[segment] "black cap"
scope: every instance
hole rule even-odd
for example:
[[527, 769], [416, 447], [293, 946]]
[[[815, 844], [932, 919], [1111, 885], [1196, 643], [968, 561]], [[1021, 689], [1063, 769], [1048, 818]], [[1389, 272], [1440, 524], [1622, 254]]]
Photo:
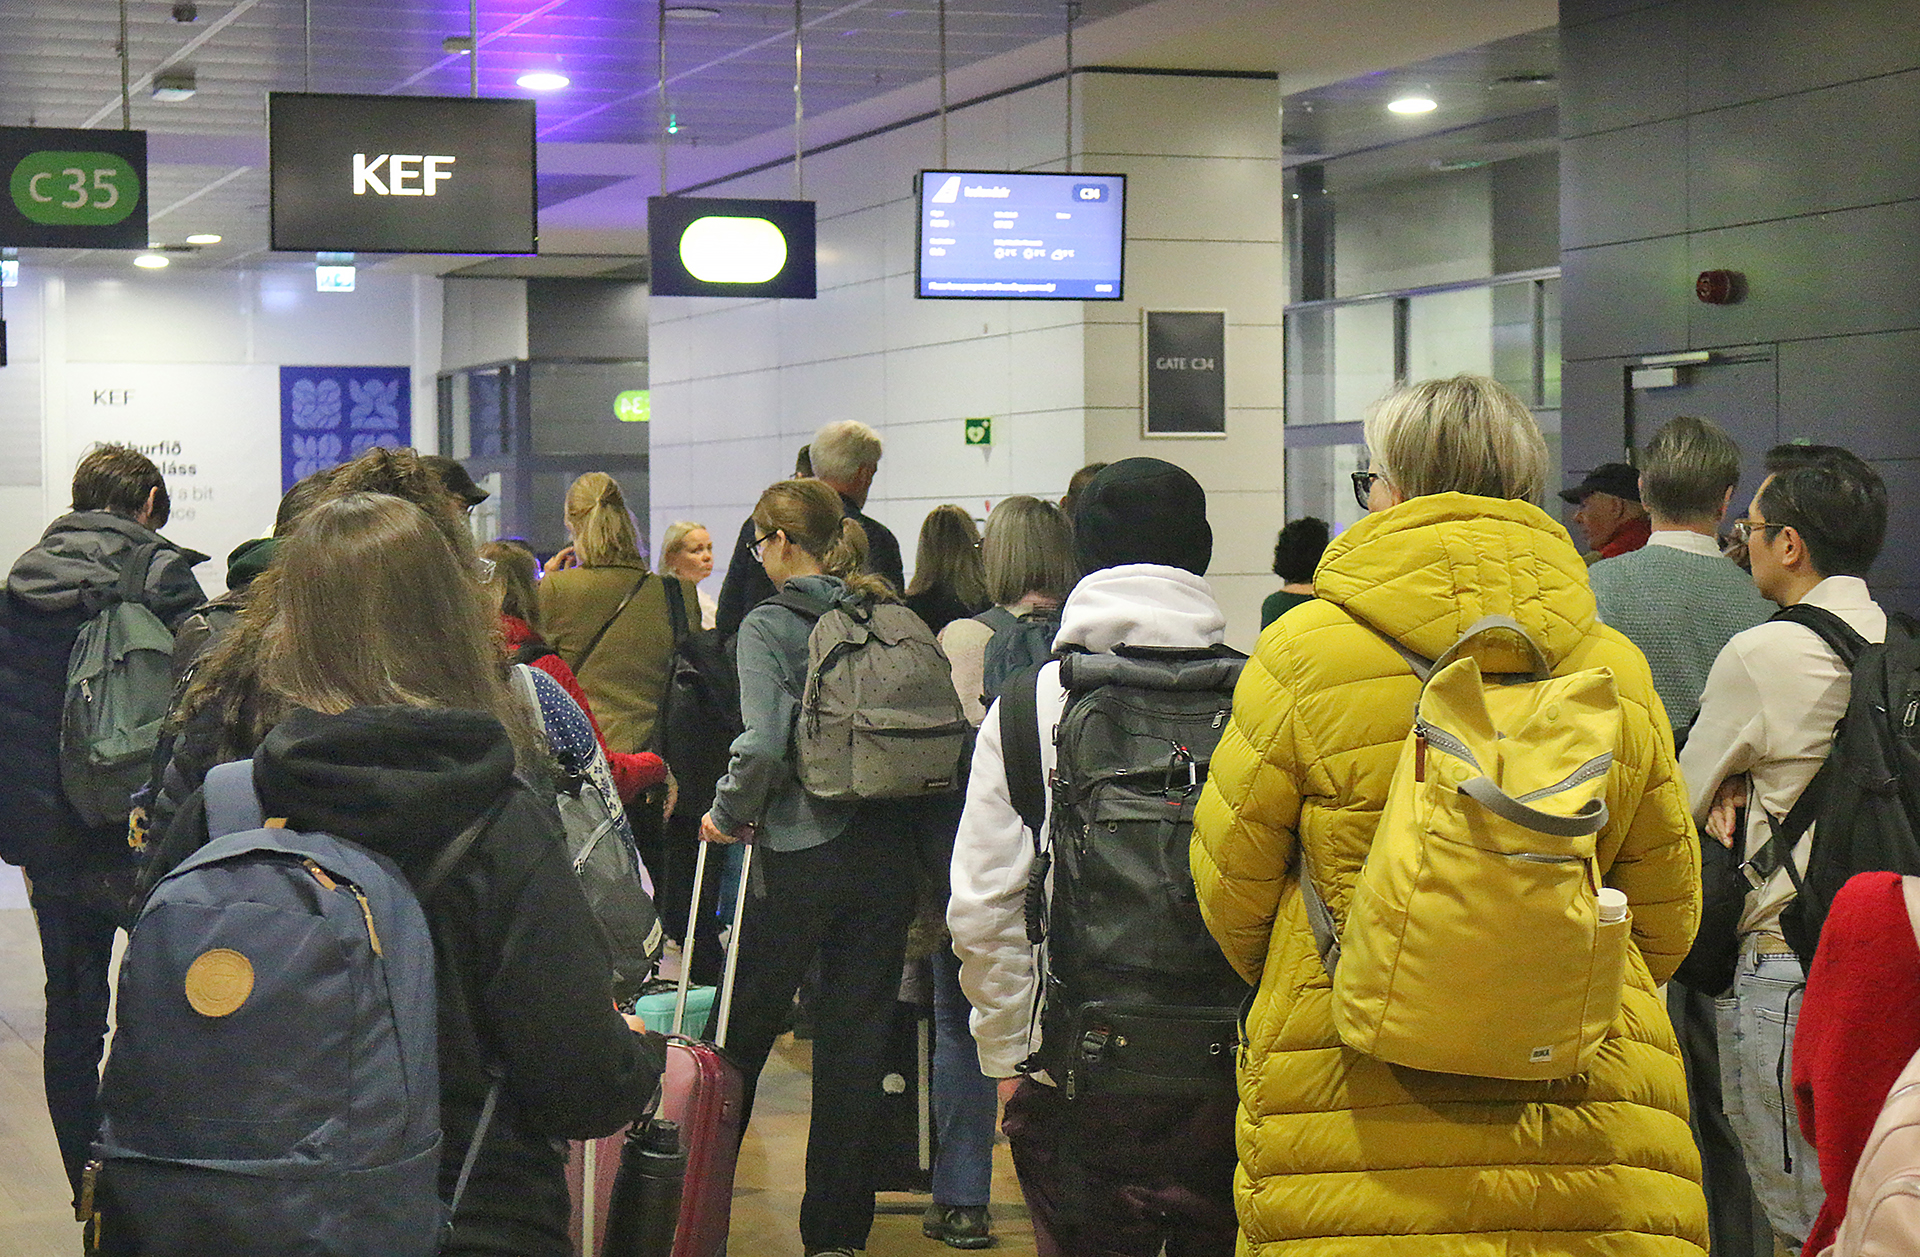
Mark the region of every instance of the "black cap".
[[1594, 492], [1602, 492], [1636, 503], [1640, 501], [1639, 471], [1628, 463], [1605, 463], [1593, 469], [1578, 486], [1560, 491], [1559, 495], [1565, 502], [1579, 504]]
[[1205, 492], [1186, 470], [1158, 458], [1136, 457], [1115, 462], [1102, 469], [1081, 491], [1074, 501], [1075, 553], [1083, 573], [1127, 564], [1146, 563], [1177, 567], [1204, 576], [1211, 559], [1212, 533], [1206, 517]]
[[477, 485], [461, 463], [443, 455], [422, 455], [419, 460], [422, 466], [437, 477], [446, 490], [470, 508], [488, 499], [491, 494]]

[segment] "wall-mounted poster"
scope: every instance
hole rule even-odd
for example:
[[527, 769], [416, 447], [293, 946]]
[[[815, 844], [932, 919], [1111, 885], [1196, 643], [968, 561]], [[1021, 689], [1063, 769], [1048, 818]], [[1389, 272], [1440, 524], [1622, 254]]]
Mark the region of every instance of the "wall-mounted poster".
[[1226, 408], [1224, 378], [1225, 313], [1220, 311], [1144, 311], [1144, 435], [1148, 437], [1223, 437], [1226, 433]]
[[409, 367], [307, 367], [285, 366], [280, 368], [282, 493], [311, 473], [345, 462], [375, 446], [402, 447], [411, 444], [411, 401]]

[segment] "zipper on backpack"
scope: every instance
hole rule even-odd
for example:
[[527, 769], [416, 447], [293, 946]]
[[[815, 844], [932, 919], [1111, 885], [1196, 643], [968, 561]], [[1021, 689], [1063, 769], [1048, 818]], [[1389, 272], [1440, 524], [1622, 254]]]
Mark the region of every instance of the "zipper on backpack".
[[1416, 783], [1424, 783], [1426, 778], [1427, 737], [1425, 727], [1416, 725], [1416, 731], [1414, 755], [1414, 779]]
[[311, 858], [302, 860], [302, 865], [325, 890], [334, 891], [343, 888], [355, 898], [362, 912], [372, 950], [376, 956], [384, 956], [383, 948], [376, 929], [369, 902], [361, 889], [356, 884], [338, 882]]
[[1904, 731], [1911, 731], [1914, 727], [1917, 719], [1920, 719], [1920, 698], [1914, 698], [1909, 700], [1904, 712], [1902, 726]]

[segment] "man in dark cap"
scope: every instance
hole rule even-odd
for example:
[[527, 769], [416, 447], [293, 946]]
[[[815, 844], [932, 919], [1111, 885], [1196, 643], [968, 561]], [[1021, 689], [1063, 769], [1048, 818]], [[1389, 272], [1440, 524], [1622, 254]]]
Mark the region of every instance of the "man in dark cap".
[[463, 509], [470, 511], [490, 497], [489, 491], [478, 486], [461, 463], [444, 455], [422, 455], [419, 460], [424, 469], [436, 476], [447, 492], [460, 501]]
[[[1026, 896], [1008, 889], [1028, 886], [1043, 846], [1051, 859], [1052, 808], [1068, 787], [1049, 793], [1038, 784], [1054, 778], [1076, 782], [1099, 771], [1098, 764], [1059, 761], [1055, 734], [1069, 703], [1059, 662], [1048, 662], [1022, 696], [1017, 678], [989, 710], [981, 727], [951, 867], [952, 891], [948, 916], [983, 1073], [1001, 1080], [1006, 1132], [1041, 1250], [1069, 1257], [1159, 1251], [1163, 1243], [1191, 1257], [1228, 1257], [1238, 1235], [1232, 1200], [1234, 1094], [1225, 1071], [1205, 1094], [1149, 1095], [1063, 1090], [1056, 1062], [1061, 1045], [1043, 1042], [1064, 1023], [1045, 1011], [1052, 987], [1044, 953], [1028, 942]], [[1204, 656], [1222, 645], [1226, 621], [1206, 581], [1213, 541], [1202, 488], [1187, 471], [1156, 458], [1133, 458], [1110, 464], [1093, 476], [1076, 498], [1074, 546], [1084, 575], [1064, 603], [1055, 648], [1083, 658], [1138, 648]], [[1116, 909], [1136, 916], [1114, 926], [1166, 941], [1185, 929], [1205, 934], [1197, 919], [1155, 919], [1156, 908]], [[1059, 903], [1061, 863], [1039, 864], [1050, 902]], [[1168, 834], [1185, 869], [1185, 825], [1170, 814]], [[1245, 987], [1220, 963], [1233, 988], [1226, 1006], [1237, 1003]], [[1200, 992], [1206, 975], [1185, 972], [1185, 990]], [[1047, 916], [1048, 938], [1057, 937], [1057, 917]], [[1031, 799], [1026, 818], [1015, 799]]]
[[1589, 472], [1579, 485], [1560, 492], [1563, 501], [1579, 505], [1573, 523], [1584, 533], [1588, 548], [1587, 561], [1591, 563], [1633, 552], [1645, 545], [1651, 533], [1649, 514], [1641, 503], [1638, 471], [1627, 463], [1605, 463]]

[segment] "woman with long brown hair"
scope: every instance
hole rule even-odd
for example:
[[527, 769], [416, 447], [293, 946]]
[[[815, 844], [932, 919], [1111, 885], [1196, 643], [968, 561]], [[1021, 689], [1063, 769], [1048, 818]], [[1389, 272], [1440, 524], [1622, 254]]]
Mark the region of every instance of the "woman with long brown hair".
[[[188, 698], [190, 709], [216, 720], [223, 759], [251, 756], [263, 811], [297, 828], [330, 832], [387, 856], [412, 880], [420, 879], [449, 841], [495, 807], [499, 811], [424, 906], [434, 938], [439, 998], [443, 1197], [450, 1195], [493, 1080], [502, 1079], [501, 1098], [443, 1253], [570, 1255], [564, 1161], [552, 1140], [609, 1134], [644, 1109], [664, 1063], [664, 1040], [615, 1012], [606, 944], [567, 861], [552, 806], [515, 776], [516, 766], [538, 770], [545, 760], [539, 733], [502, 674], [491, 602], [478, 580], [472, 544], [421, 507], [393, 496], [355, 492], [315, 505], [281, 549], [238, 626], [222, 643]], [[190, 804], [176, 820], [168, 845], [180, 854], [206, 840], [204, 810]], [[245, 692], [219, 682], [243, 665], [256, 680]]]
[[[813, 1086], [805, 1190], [799, 1222], [806, 1254], [848, 1254], [865, 1248], [873, 1217], [872, 1141], [907, 927], [914, 910], [914, 814], [910, 803], [830, 801], [808, 794], [795, 774], [791, 735], [807, 673], [810, 620], [770, 600], [749, 611], [739, 629], [738, 658], [744, 731], [733, 744], [729, 768], [701, 825], [701, 838], [724, 844], [748, 837], [757, 847], [752, 877], [765, 885], [734, 929], [739, 961], [727, 1047], [747, 1072], [749, 1114], [755, 1083], [810, 962], [818, 955]], [[755, 553], [776, 589], [833, 605], [897, 600], [885, 580], [862, 573], [866, 540], [859, 524], [845, 517], [838, 494], [818, 480], [787, 480], [767, 488], [753, 511]]]

